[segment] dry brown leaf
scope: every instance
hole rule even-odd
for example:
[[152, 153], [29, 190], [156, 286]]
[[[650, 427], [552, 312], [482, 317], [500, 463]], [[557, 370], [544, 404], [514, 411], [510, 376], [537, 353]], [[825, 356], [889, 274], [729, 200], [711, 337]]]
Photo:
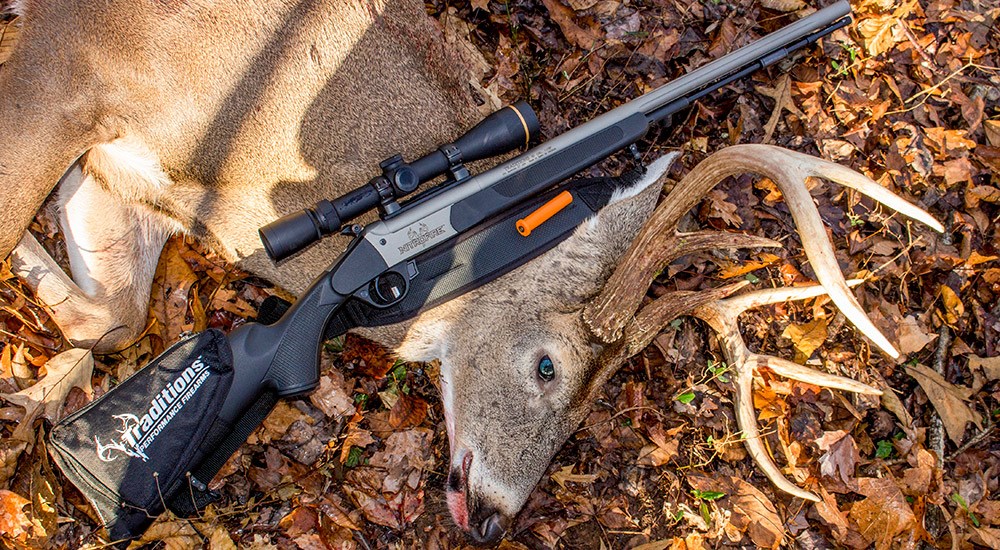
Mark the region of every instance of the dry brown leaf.
[[274, 440], [279, 440], [284, 437], [292, 423], [300, 419], [312, 424], [313, 419], [298, 409], [287, 402], [283, 400], [278, 402], [270, 414], [266, 417], [261, 426], [255, 433], [256, 439], [255, 443], [268, 443]]
[[781, 258], [773, 254], [765, 253], [761, 253], [758, 260], [753, 260], [742, 263], [725, 263], [720, 270], [719, 275], [719, 279], [728, 279], [736, 277], [740, 277], [749, 273], [781, 261]]
[[23, 547], [34, 537], [35, 530], [39, 527], [32, 520], [29, 514], [31, 506], [31, 501], [16, 493], [0, 488], [0, 541], [7, 541]]
[[905, 470], [900, 480], [901, 488], [906, 494], [914, 496], [928, 495], [931, 489], [931, 484], [934, 479], [937, 468], [937, 461], [933, 454], [922, 448], [916, 448], [915, 452], [911, 452], [908, 460], [912, 467]]
[[821, 486], [819, 492], [821, 500], [814, 505], [815, 511], [831, 530], [836, 541], [843, 544], [851, 534], [851, 528], [847, 518], [847, 514], [841, 511], [837, 505], [836, 499], [828, 490]]
[[837, 482], [837, 484], [852, 490], [856, 488], [855, 469], [857, 464], [861, 459], [855, 443], [853, 437], [843, 430], [825, 431], [824, 435], [816, 440], [816, 445], [824, 452], [819, 459], [821, 474]]
[[708, 217], [717, 218], [734, 227], [740, 227], [743, 222], [742, 218], [737, 214], [738, 208], [735, 204], [729, 202], [726, 193], [717, 189], [710, 192], [706, 195], [706, 204], [708, 208]]
[[971, 542], [974, 542], [988, 548], [1000, 548], [1000, 529], [992, 528], [982, 526], [980, 527], [974, 527], [974, 535]]
[[23, 21], [21, 17], [16, 17], [5, 24], [0, 21], [0, 64], [4, 63], [10, 56], [14, 46], [17, 41], [21, 27]]
[[906, 24], [893, 15], [888, 14], [860, 20], [856, 27], [858, 31], [865, 39], [865, 47], [870, 56], [877, 56], [887, 51], [906, 38], [902, 26]]
[[392, 428], [396, 430], [419, 426], [426, 418], [429, 407], [428, 403], [420, 397], [407, 395], [401, 393], [390, 411], [389, 422]]
[[951, 288], [946, 285], [941, 285], [940, 291], [943, 307], [943, 309], [936, 310], [940, 319], [953, 328], [959, 321], [965, 313], [965, 308], [959, 296]]
[[357, 423], [350, 423], [347, 434], [342, 445], [340, 456], [340, 462], [343, 463], [347, 461], [351, 448], [356, 446], [362, 448], [375, 442], [369, 431], [358, 427]]
[[1000, 258], [1000, 256], [987, 256], [983, 255], [976, 251], [972, 251], [969, 256], [969, 258], [965, 260], [965, 266], [970, 268], [981, 264], [994, 261]]
[[552, 19], [556, 22], [566, 39], [581, 49], [590, 50], [597, 45], [600, 35], [593, 29], [583, 27], [578, 23], [582, 22], [586, 25], [586, 18], [578, 17], [574, 11], [557, 0], [542, 0]]
[[732, 476], [716, 476], [710, 477], [694, 475], [688, 475], [687, 480], [694, 488], [703, 491], [715, 491], [725, 493], [727, 497], [714, 501], [720, 508], [731, 512], [730, 521], [738, 531], [747, 533], [758, 548], [777, 548], [781, 545], [784, 535], [784, 527], [774, 505], [764, 493], [746, 481]]
[[183, 332], [193, 330], [195, 324], [187, 322], [188, 310], [188, 300], [191, 288], [197, 283], [198, 277], [181, 255], [181, 244], [180, 237], [175, 237], [170, 239], [164, 247], [155, 274], [151, 292], [150, 314], [156, 321], [156, 329], [164, 345], [168, 345], [178, 340]]
[[860, 533], [867, 539], [874, 543], [876, 549], [881, 550], [890, 548], [895, 537], [906, 530], [915, 527], [916, 519], [905, 498], [891, 478], [862, 478], [858, 480], [860, 490], [867, 498], [853, 506], [849, 514], [850, 518], [858, 525]]
[[7, 482], [14, 474], [19, 463], [19, 458], [27, 446], [27, 442], [16, 440], [12, 438], [0, 438], [0, 486], [6, 486]]
[[201, 537], [190, 520], [178, 518], [168, 511], [159, 517], [145, 532], [139, 540], [132, 542], [129, 548], [140, 548], [151, 543], [159, 543], [156, 547], [162, 547], [168, 550], [185, 550], [203, 546]]
[[550, 476], [552, 480], [556, 482], [561, 488], [566, 489], [566, 483], [570, 482], [582, 484], [589, 484], [596, 480], [599, 476], [596, 474], [575, 474], [571, 472], [575, 468], [572, 464], [561, 468]]
[[652, 444], [645, 445], [640, 451], [637, 460], [638, 465], [643, 466], [660, 467], [679, 455], [680, 438], [676, 436], [683, 430], [683, 425], [665, 431], [660, 423], [647, 429]]
[[209, 550], [237, 550], [237, 546], [231, 537], [228, 531], [224, 525], [217, 524], [213, 526], [209, 526], [210, 533], [208, 543]]
[[981, 428], [981, 415], [972, 409], [966, 402], [971, 396], [971, 390], [951, 384], [935, 371], [923, 365], [906, 366], [906, 372], [916, 380], [927, 395], [942, 421], [951, 440], [957, 445], [961, 444], [967, 424], [971, 422]]
[[827, 337], [827, 329], [828, 321], [824, 318], [817, 318], [805, 324], [794, 324], [788, 325], [782, 333], [781, 337], [790, 339], [796, 351], [795, 361], [802, 363], [810, 357], [815, 350], [823, 344]]
[[915, 316], [909, 315], [904, 318], [899, 322], [897, 332], [898, 348], [903, 356], [920, 351], [928, 344], [936, 339], [938, 335], [934, 332], [928, 332], [924, 330], [924, 324], [919, 322]]
[[874, 371], [874, 375], [878, 382], [877, 386], [881, 389], [883, 393], [880, 397], [881, 402], [884, 408], [890, 412], [899, 420], [902, 425], [904, 430], [910, 431], [913, 426], [913, 421], [906, 408], [895, 392], [880, 373]]
[[8, 401], [25, 408], [29, 416], [37, 409], [47, 418], [54, 422], [58, 420], [58, 415], [67, 395], [73, 387], [79, 387], [89, 396], [92, 392], [91, 383], [94, 361], [90, 350], [79, 348], [72, 348], [51, 358], [44, 366], [45, 374], [33, 385], [17, 393], [0, 395]]
[[1000, 120], [988, 120], [984, 122], [984, 127], [988, 142], [993, 146], [1000, 146]]
[[783, 12], [790, 12], [797, 11], [804, 8], [807, 4], [802, 0], [762, 0], [761, 5], [768, 9]]
[[969, 355], [969, 365], [970, 369], [981, 369], [987, 380], [993, 381], [996, 380], [1000, 380], [1000, 357], [981, 357], [974, 355]]
[[770, 548], [775, 549], [782, 545], [784, 534], [783, 523], [774, 505], [764, 493], [746, 481], [736, 478], [730, 478], [736, 489], [730, 498], [730, 502], [733, 510], [733, 515], [731, 520], [736, 527], [747, 532], [751, 539], [758, 548]]
[[328, 417], [337, 418], [355, 414], [355, 405], [346, 389], [346, 383], [344, 375], [334, 368], [331, 372], [321, 378], [319, 387], [309, 395], [310, 402], [324, 413]]
[[290, 538], [294, 538], [300, 535], [314, 530], [318, 527], [319, 521], [316, 509], [304, 506], [300, 506], [293, 509], [279, 521], [278, 525]]
[[770, 97], [775, 100], [775, 105], [765, 126], [765, 133], [761, 143], [769, 143], [771, 139], [784, 110], [787, 110], [800, 118], [806, 118], [804, 114], [795, 104], [792, 98], [791, 89], [791, 82], [789, 73], [784, 73], [773, 87], [757, 86], [757, 91], [763, 95]]

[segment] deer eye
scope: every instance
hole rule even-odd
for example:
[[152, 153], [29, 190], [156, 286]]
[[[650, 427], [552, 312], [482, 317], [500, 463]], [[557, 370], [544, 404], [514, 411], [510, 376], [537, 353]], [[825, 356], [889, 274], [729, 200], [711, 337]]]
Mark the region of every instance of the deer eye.
[[552, 380], [555, 376], [555, 369], [553, 361], [546, 355], [539, 360], [538, 367], [538, 375], [542, 380], [547, 382]]

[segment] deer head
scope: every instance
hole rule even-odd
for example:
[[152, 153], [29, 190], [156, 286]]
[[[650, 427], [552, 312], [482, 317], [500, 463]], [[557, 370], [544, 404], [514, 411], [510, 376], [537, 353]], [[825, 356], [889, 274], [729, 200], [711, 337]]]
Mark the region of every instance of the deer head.
[[[862, 312], [835, 262], [833, 250], [805, 184], [806, 177], [821, 177], [854, 189], [911, 218], [943, 230], [932, 217], [853, 170], [825, 161], [771, 146], [747, 145], [728, 148], [706, 159], [684, 178], [654, 212], [662, 178], [675, 155], [658, 159], [635, 186], [620, 190], [612, 202], [557, 248], [491, 284], [424, 314], [408, 327], [395, 327], [374, 337], [398, 344], [399, 355], [413, 360], [441, 359], [441, 390], [451, 451], [447, 489], [449, 507], [457, 524], [480, 543], [497, 540], [526, 501], [557, 450], [583, 420], [597, 392], [626, 359], [643, 349], [666, 323], [684, 314], [703, 318], [718, 333], [729, 364], [735, 368], [737, 380], [736, 413], [750, 455], [779, 489], [811, 501], [817, 497], [787, 481], [761, 444], [752, 407], [751, 390], [755, 369], [766, 368], [780, 375], [830, 388], [878, 395], [877, 389], [849, 379], [818, 372], [785, 360], [755, 354], [746, 349], [735, 322], [739, 313], [749, 307], [828, 294], [850, 321], [888, 355], [897, 356], [895, 349]], [[820, 285], [771, 290], [734, 296], [743, 284], [700, 292], [671, 292], [641, 307], [651, 280], [671, 259], [705, 249], [781, 246], [769, 239], [727, 232], [678, 233], [677, 221], [723, 178], [748, 172], [771, 178], [782, 191]]]

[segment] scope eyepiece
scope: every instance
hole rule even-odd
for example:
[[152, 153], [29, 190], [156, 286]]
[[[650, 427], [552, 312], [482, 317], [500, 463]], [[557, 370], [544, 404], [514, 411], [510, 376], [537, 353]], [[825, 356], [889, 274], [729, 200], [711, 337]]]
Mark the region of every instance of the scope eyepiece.
[[526, 147], [539, 130], [539, 121], [531, 108], [525, 101], [519, 101], [489, 115], [458, 139], [410, 163], [405, 162], [399, 154], [380, 162], [382, 175], [375, 177], [366, 184], [331, 201], [323, 200], [312, 207], [285, 216], [259, 229], [259, 235], [269, 257], [276, 262], [289, 257], [325, 236], [340, 230], [341, 225], [380, 205], [384, 208], [383, 214], [400, 209], [394, 201], [415, 191], [420, 185], [450, 171], [454, 180], [460, 181], [469, 174], [462, 164], [503, 154], [520, 147]]
[[269, 257], [274, 261], [279, 261], [283, 260], [316, 241], [340, 228], [341, 220], [333, 204], [329, 201], [324, 200], [319, 202], [311, 208], [289, 214], [259, 229], [259, 236]]

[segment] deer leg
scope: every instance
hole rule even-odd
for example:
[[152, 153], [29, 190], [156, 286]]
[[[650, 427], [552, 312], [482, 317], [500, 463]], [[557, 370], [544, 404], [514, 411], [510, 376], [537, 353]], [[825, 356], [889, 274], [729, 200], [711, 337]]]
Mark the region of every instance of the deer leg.
[[172, 229], [163, 217], [144, 206], [128, 203], [106, 189], [93, 175], [84, 174], [79, 163], [73, 167], [60, 184], [59, 195], [60, 223], [66, 240], [72, 275], [71, 279], [30, 234], [26, 233], [12, 253], [12, 269], [34, 289], [39, 300], [48, 307], [54, 320], [68, 340], [76, 346], [91, 347], [98, 352], [116, 351], [131, 344], [141, 333], [145, 325], [150, 289], [160, 252]]

